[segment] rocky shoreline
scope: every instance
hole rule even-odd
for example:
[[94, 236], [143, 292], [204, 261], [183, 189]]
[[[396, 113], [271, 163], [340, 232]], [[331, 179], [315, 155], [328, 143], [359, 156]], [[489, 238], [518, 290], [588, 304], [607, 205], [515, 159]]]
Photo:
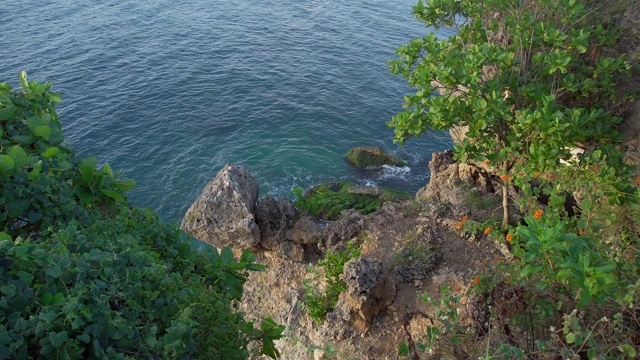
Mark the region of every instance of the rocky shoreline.
[[[335, 352], [346, 358], [375, 359], [396, 357], [399, 345], [407, 340], [424, 338], [431, 308], [422, 299], [425, 294], [436, 297], [442, 285], [447, 285], [461, 295], [487, 261], [509, 254], [507, 248], [477, 234], [456, 231], [452, 226], [465, 216], [484, 221], [499, 213], [499, 206], [478, 208], [469, 203], [469, 194], [482, 197], [490, 204], [498, 189], [486, 171], [476, 166], [454, 163], [449, 152], [434, 154], [430, 163], [431, 181], [410, 200], [395, 199], [385, 202], [379, 210], [369, 215], [363, 215], [354, 210], [345, 210], [336, 221], [324, 222], [307, 215], [287, 199], [276, 199], [271, 196], [258, 197], [259, 184], [242, 166], [226, 165], [205, 188], [200, 196], [185, 215], [182, 226], [186, 232], [203, 241], [218, 247], [230, 246], [238, 253], [248, 247], [258, 255], [258, 261], [267, 265], [267, 271], [250, 273], [240, 308], [248, 318], [257, 320], [267, 316], [288, 327], [287, 334], [277, 345], [285, 359], [325, 358]], [[361, 248], [361, 255], [345, 264], [342, 279], [347, 287], [322, 323], [316, 323], [306, 313], [303, 303], [305, 295], [303, 282], [310, 277], [309, 267], [322, 271], [315, 263], [329, 251], [344, 248], [349, 241]], [[463, 299], [468, 321], [483, 311], [474, 308], [472, 299]]]

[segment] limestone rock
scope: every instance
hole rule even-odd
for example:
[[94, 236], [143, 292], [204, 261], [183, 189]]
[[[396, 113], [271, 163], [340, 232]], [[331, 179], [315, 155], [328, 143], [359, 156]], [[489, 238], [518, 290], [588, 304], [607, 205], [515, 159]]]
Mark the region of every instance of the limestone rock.
[[286, 231], [285, 237], [286, 239], [297, 243], [306, 245], [316, 243], [319, 241], [321, 233], [320, 227], [308, 216], [304, 216], [297, 220], [292, 227]]
[[259, 184], [244, 167], [235, 165], [227, 164], [206, 186], [200, 196], [192, 205], [185, 215], [182, 222], [181, 227], [186, 232], [202, 241], [209, 243], [217, 247], [227, 247], [240, 248], [255, 247], [260, 241], [261, 237], [259, 228], [255, 221], [254, 210], [259, 193]]
[[343, 273], [343, 279], [347, 286], [347, 290], [340, 296], [339, 303], [342, 302], [337, 308], [344, 308], [345, 303], [350, 310], [351, 315], [351, 319], [356, 326], [362, 330], [368, 326], [371, 320], [374, 317], [393, 302], [396, 290], [395, 283], [385, 274], [381, 263], [378, 259], [358, 258], [349, 261], [345, 265]]
[[283, 198], [277, 200], [271, 196], [266, 196], [258, 200], [255, 211], [256, 222], [260, 230], [261, 237], [260, 246], [269, 250], [276, 250], [285, 239], [285, 235], [288, 229], [293, 226], [296, 215], [296, 211], [291, 201]]
[[[433, 153], [431, 162], [429, 164], [431, 175], [430, 180], [426, 187], [419, 190], [416, 195], [416, 200], [432, 200], [459, 205], [463, 204], [470, 188], [475, 188], [479, 191], [484, 192], [493, 192], [494, 190], [490, 177], [482, 170], [472, 165], [462, 163], [458, 163], [453, 160], [453, 152], [449, 150], [441, 153]], [[469, 184], [468, 188], [464, 189], [463, 183]]]
[[378, 168], [384, 165], [401, 166], [407, 166], [406, 162], [397, 156], [389, 154], [380, 148], [376, 147], [363, 147], [359, 146], [351, 149], [346, 155], [346, 159], [359, 169]]
[[322, 230], [319, 248], [324, 251], [331, 249], [340, 244], [344, 244], [349, 240], [355, 237], [362, 229], [364, 222], [363, 216], [356, 210], [351, 209], [349, 210], [345, 210], [339, 220], [329, 224]]

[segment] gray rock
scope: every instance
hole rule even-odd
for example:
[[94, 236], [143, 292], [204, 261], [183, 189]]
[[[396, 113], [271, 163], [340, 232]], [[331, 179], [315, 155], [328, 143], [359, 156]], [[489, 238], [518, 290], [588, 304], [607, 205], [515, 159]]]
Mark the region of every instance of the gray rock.
[[255, 210], [256, 224], [257, 222], [261, 235], [260, 246], [269, 250], [276, 250], [285, 239], [285, 235], [288, 229], [292, 227], [295, 220], [296, 214], [295, 208], [289, 200], [283, 198], [277, 201], [273, 196], [266, 196], [258, 200]]
[[182, 222], [181, 227], [184, 231], [200, 240], [218, 247], [244, 248], [257, 246], [260, 241], [261, 237], [259, 228], [255, 221], [254, 210], [259, 193], [259, 184], [244, 167], [235, 165], [227, 164], [206, 186], [200, 196], [192, 205], [185, 215]]
[[351, 316], [351, 320], [359, 329], [364, 330], [369, 326], [371, 319], [391, 304], [395, 297], [396, 290], [395, 283], [387, 276], [384, 273], [382, 265], [379, 260], [366, 258], [357, 258], [346, 263], [343, 272], [343, 279], [348, 288], [340, 297], [339, 302], [343, 302], [336, 308], [344, 308], [345, 304], [350, 310]]
[[[475, 188], [479, 191], [484, 193], [493, 192], [494, 188], [490, 176], [483, 170], [475, 166], [463, 163], [458, 163], [453, 160], [453, 154], [450, 150], [440, 153], [433, 153], [431, 162], [429, 164], [431, 175], [429, 183], [416, 193], [416, 200], [420, 201], [427, 200], [434, 200], [445, 203], [450, 203], [456, 205], [464, 205], [467, 194], [470, 188]], [[465, 182], [468, 186], [466, 188], [463, 186]]]
[[343, 212], [341, 217], [336, 221], [327, 225], [326, 227], [322, 229], [321, 238], [319, 246], [320, 250], [326, 251], [335, 247], [338, 245], [342, 244], [358, 235], [364, 224], [364, 220], [363, 215], [356, 210], [351, 209], [343, 211]]
[[313, 244], [318, 242], [320, 238], [321, 232], [321, 228], [308, 216], [304, 216], [297, 220], [292, 227], [293, 228], [288, 229], [285, 235], [285, 239], [301, 244]]

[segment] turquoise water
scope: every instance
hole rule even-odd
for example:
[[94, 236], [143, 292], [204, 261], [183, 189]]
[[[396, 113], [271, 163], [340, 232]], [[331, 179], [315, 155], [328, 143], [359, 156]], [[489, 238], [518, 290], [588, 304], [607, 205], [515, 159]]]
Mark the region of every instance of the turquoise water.
[[[408, 141], [404, 147], [395, 146], [386, 121], [402, 107], [402, 96], [410, 90], [403, 80], [392, 76], [386, 66], [397, 47], [414, 37], [426, 35], [429, 31], [411, 17], [411, 7], [416, 0], [376, 0], [363, 2], [330, 0], [260, 1], [239, 0], [149, 1], [76, 2], [62, 1], [48, 3], [32, 0], [0, 2], [0, 80], [16, 85], [19, 71], [26, 70], [33, 81], [54, 81], [54, 90], [64, 95], [58, 110], [69, 142], [81, 156], [96, 155], [138, 182], [128, 198], [136, 205], [152, 208], [167, 220], [179, 220], [204, 186], [226, 163], [242, 164], [259, 180], [262, 193], [286, 197], [294, 186], [306, 187], [334, 179], [389, 186], [414, 192], [428, 181], [428, 163], [431, 153], [451, 146], [448, 137], [426, 137]], [[355, 145], [381, 146], [409, 161], [409, 168], [391, 168], [379, 173], [357, 172], [344, 161], [343, 155]]]

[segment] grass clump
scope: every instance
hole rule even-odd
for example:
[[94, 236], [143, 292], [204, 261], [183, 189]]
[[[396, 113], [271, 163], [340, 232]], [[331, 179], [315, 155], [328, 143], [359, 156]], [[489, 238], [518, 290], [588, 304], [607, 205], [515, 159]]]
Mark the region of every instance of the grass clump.
[[[322, 281], [320, 272], [314, 268], [309, 269], [313, 277], [303, 281], [303, 285], [305, 292], [305, 299], [303, 303], [308, 315], [319, 323], [324, 321], [326, 314], [334, 308], [337, 303], [340, 293], [346, 290], [346, 285], [340, 277], [343, 272], [345, 264], [350, 260], [360, 256], [361, 250], [356, 243], [348, 243], [345, 250], [328, 251], [324, 259], [318, 261], [318, 266], [324, 268], [324, 278]], [[322, 282], [326, 283], [324, 292], [314, 285]]]

